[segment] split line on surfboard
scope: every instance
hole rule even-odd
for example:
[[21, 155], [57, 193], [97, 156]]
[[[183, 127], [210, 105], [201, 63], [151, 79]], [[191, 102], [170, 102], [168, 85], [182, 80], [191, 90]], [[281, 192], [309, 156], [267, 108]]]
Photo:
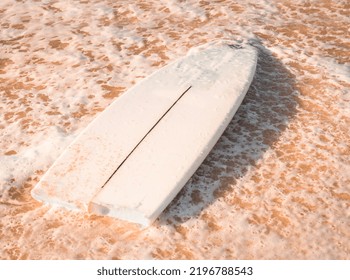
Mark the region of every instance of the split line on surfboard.
[[159, 119], [144, 136], [136, 145], [131, 151], [120, 164], [108, 179], [102, 186], [101, 188], [105, 188], [104, 187], [116, 173], [120, 168], [126, 161], [137, 148], [159, 123], [168, 113], [178, 102], [192, 87], [193, 86], [189, 86], [180, 96], [169, 108]]

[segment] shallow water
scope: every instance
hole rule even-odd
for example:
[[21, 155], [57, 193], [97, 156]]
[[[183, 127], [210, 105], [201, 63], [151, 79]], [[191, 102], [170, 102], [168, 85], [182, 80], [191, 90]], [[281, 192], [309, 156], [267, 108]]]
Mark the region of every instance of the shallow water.
[[[349, 3], [345, 1], [164, 1], [17, 1], [3, 0], [0, 4], [0, 206], [0, 259], [285, 259], [350, 259], [350, 76]], [[43, 205], [31, 198], [30, 190], [66, 146], [95, 116], [132, 85], [170, 61], [186, 54], [191, 47], [217, 39], [249, 41], [259, 49], [257, 73], [241, 107], [212, 152], [175, 199], [151, 227], [141, 230], [134, 225], [108, 218], [89, 215]]]

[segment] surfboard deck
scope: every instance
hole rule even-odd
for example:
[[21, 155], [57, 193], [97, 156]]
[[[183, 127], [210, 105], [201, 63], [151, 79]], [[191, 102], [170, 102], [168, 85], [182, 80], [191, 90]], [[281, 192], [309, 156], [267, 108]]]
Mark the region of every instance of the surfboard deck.
[[102, 215], [106, 215], [145, 225], [152, 223], [170, 202], [190, 178], [211, 150], [236, 112], [244, 97], [254, 76], [257, 58], [256, 49], [249, 45], [232, 45], [221, 43], [214, 43], [191, 50], [188, 55], [162, 68], [126, 92], [114, 102], [92, 121], [52, 165], [32, 191], [32, 196], [37, 200], [66, 207], [70, 209], [78, 209]]

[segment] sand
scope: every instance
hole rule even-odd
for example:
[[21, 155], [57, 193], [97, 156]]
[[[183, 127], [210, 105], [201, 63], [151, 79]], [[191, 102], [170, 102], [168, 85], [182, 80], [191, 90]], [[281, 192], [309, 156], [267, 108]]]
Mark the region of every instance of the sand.
[[[17, 1], [3, 0], [0, 4], [0, 226], [0, 259], [350, 259], [350, 77], [349, 4], [345, 1], [268, 1], [111, 1], [107, 0], [95, 1]], [[257, 73], [242, 105], [211, 153], [175, 199], [151, 227], [141, 230], [137, 226], [113, 219], [43, 205], [30, 197], [30, 191], [61, 152], [90, 121], [128, 88], [167, 63], [186, 54], [190, 48], [216, 39], [252, 42], [259, 50]]]

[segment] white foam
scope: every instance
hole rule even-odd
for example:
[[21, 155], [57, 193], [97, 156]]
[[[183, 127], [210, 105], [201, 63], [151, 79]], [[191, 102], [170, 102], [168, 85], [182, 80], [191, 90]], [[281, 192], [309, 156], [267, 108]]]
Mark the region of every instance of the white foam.
[[[17, 258], [70, 259], [75, 258], [118, 259], [167, 258], [242, 259], [246, 258], [343, 259], [348, 257], [349, 191], [349, 115], [348, 31], [349, 21], [347, 1], [258, 1], [210, 1], [210, 5], [204, 5], [204, 1], [151, 0], [147, 1], [21, 1], [1, 0], [0, 5], [1, 49], [0, 68], [1, 82], [0, 105], [0, 193], [1, 199], [0, 254], [2, 258]], [[143, 231], [110, 219], [83, 215], [36, 204], [28, 194], [36, 181], [30, 181], [29, 177], [41, 178], [41, 173], [33, 175], [36, 169], [46, 170], [65, 145], [103, 109], [133, 84], [170, 61], [183, 56], [193, 46], [216, 40], [252, 40], [260, 48], [257, 76], [237, 116], [217, 145], [178, 197], [153, 226]], [[22, 205], [23, 196], [29, 204]], [[26, 189], [21, 182], [28, 182]]]
[[39, 134], [36, 139], [32, 139], [32, 145], [24, 149], [19, 154], [8, 156], [0, 156], [0, 192], [4, 192], [5, 195], [9, 186], [21, 187], [26, 181], [30, 177], [38, 171], [42, 172], [47, 170], [54, 161], [66, 147], [74, 138], [75, 134], [67, 135], [53, 127], [48, 132]]

